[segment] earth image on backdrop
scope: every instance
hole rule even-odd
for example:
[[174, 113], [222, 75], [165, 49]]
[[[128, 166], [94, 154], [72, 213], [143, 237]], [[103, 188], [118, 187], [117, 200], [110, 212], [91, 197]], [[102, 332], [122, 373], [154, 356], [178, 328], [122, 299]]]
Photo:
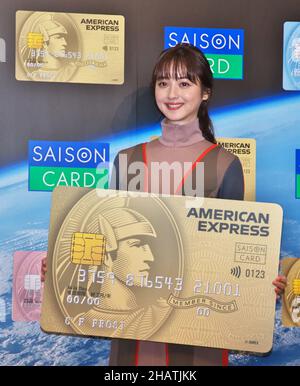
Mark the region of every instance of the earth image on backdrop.
[[[38, 251], [47, 250], [48, 229], [52, 194], [43, 192], [28, 192], [27, 165], [26, 162], [3, 169], [0, 175], [0, 212], [2, 221], [0, 227], [0, 365], [107, 365], [110, 347], [109, 340], [51, 335], [42, 332], [38, 322], [13, 322], [11, 318], [12, 304], [12, 291], [13, 253], [18, 250], [29, 250]], [[255, 138], [257, 142], [257, 180], [256, 201], [280, 203], [284, 211], [284, 220], [281, 250], [281, 257], [300, 257], [300, 200], [295, 199], [295, 149], [300, 147], [299, 137], [300, 117], [299, 107], [300, 103], [300, 95], [285, 96], [287, 94], [213, 111], [212, 116], [216, 131], [216, 136], [229, 137]], [[300, 365], [300, 328], [284, 328], [281, 323], [281, 302], [279, 301], [276, 308], [276, 315], [273, 351], [267, 356], [247, 355], [243, 353], [230, 353], [229, 365]], [[152, 135], [160, 135], [160, 127], [142, 128], [139, 136], [127, 134], [112, 138], [98, 138], [103, 142], [110, 142], [112, 160], [118, 150], [149, 140]]]

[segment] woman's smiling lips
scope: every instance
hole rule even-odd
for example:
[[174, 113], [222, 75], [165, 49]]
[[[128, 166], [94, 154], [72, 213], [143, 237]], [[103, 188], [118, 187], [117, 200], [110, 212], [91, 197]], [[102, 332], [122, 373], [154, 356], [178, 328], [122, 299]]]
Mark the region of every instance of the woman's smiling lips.
[[184, 105], [182, 104], [184, 103], [167, 103], [165, 104], [168, 110], [177, 110]]

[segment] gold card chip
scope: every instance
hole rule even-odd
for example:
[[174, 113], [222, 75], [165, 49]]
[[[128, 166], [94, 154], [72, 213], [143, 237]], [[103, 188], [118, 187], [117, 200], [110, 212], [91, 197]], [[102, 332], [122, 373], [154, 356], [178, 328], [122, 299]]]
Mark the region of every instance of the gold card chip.
[[43, 49], [44, 39], [43, 34], [30, 32], [30, 33], [27, 34], [27, 47], [33, 49]]
[[92, 265], [98, 266], [104, 264], [106, 242], [105, 241], [105, 236], [101, 234], [78, 233], [74, 233], [72, 237], [71, 258], [71, 262], [75, 264]]
[[300, 280], [298, 279], [294, 279], [293, 282], [293, 293], [296, 295], [300, 295]]

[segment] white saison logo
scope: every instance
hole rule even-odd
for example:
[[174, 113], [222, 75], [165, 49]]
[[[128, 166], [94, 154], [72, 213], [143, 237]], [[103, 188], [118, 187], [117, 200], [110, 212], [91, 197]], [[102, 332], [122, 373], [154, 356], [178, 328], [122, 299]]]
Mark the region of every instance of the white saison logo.
[[4, 39], [0, 38], [0, 62], [6, 62], [6, 44]]

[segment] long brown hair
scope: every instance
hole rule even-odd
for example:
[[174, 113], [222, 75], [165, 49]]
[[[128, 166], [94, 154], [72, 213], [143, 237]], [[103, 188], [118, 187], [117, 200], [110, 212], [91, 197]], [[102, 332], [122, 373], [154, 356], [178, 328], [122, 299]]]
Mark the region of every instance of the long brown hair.
[[[162, 52], [154, 68], [152, 76], [152, 87], [154, 91], [157, 80], [164, 78], [169, 78], [173, 77], [177, 80], [179, 76], [184, 76], [192, 82], [196, 84], [200, 82], [203, 89], [208, 95], [208, 100], [203, 100], [198, 111], [199, 126], [205, 139], [213, 143], [217, 143], [215, 139], [213, 125], [208, 112], [208, 104], [212, 94], [213, 82], [213, 77], [208, 60], [200, 50], [194, 46], [185, 43], [181, 43], [173, 47], [167, 49]], [[169, 72], [172, 67], [172, 74]]]

